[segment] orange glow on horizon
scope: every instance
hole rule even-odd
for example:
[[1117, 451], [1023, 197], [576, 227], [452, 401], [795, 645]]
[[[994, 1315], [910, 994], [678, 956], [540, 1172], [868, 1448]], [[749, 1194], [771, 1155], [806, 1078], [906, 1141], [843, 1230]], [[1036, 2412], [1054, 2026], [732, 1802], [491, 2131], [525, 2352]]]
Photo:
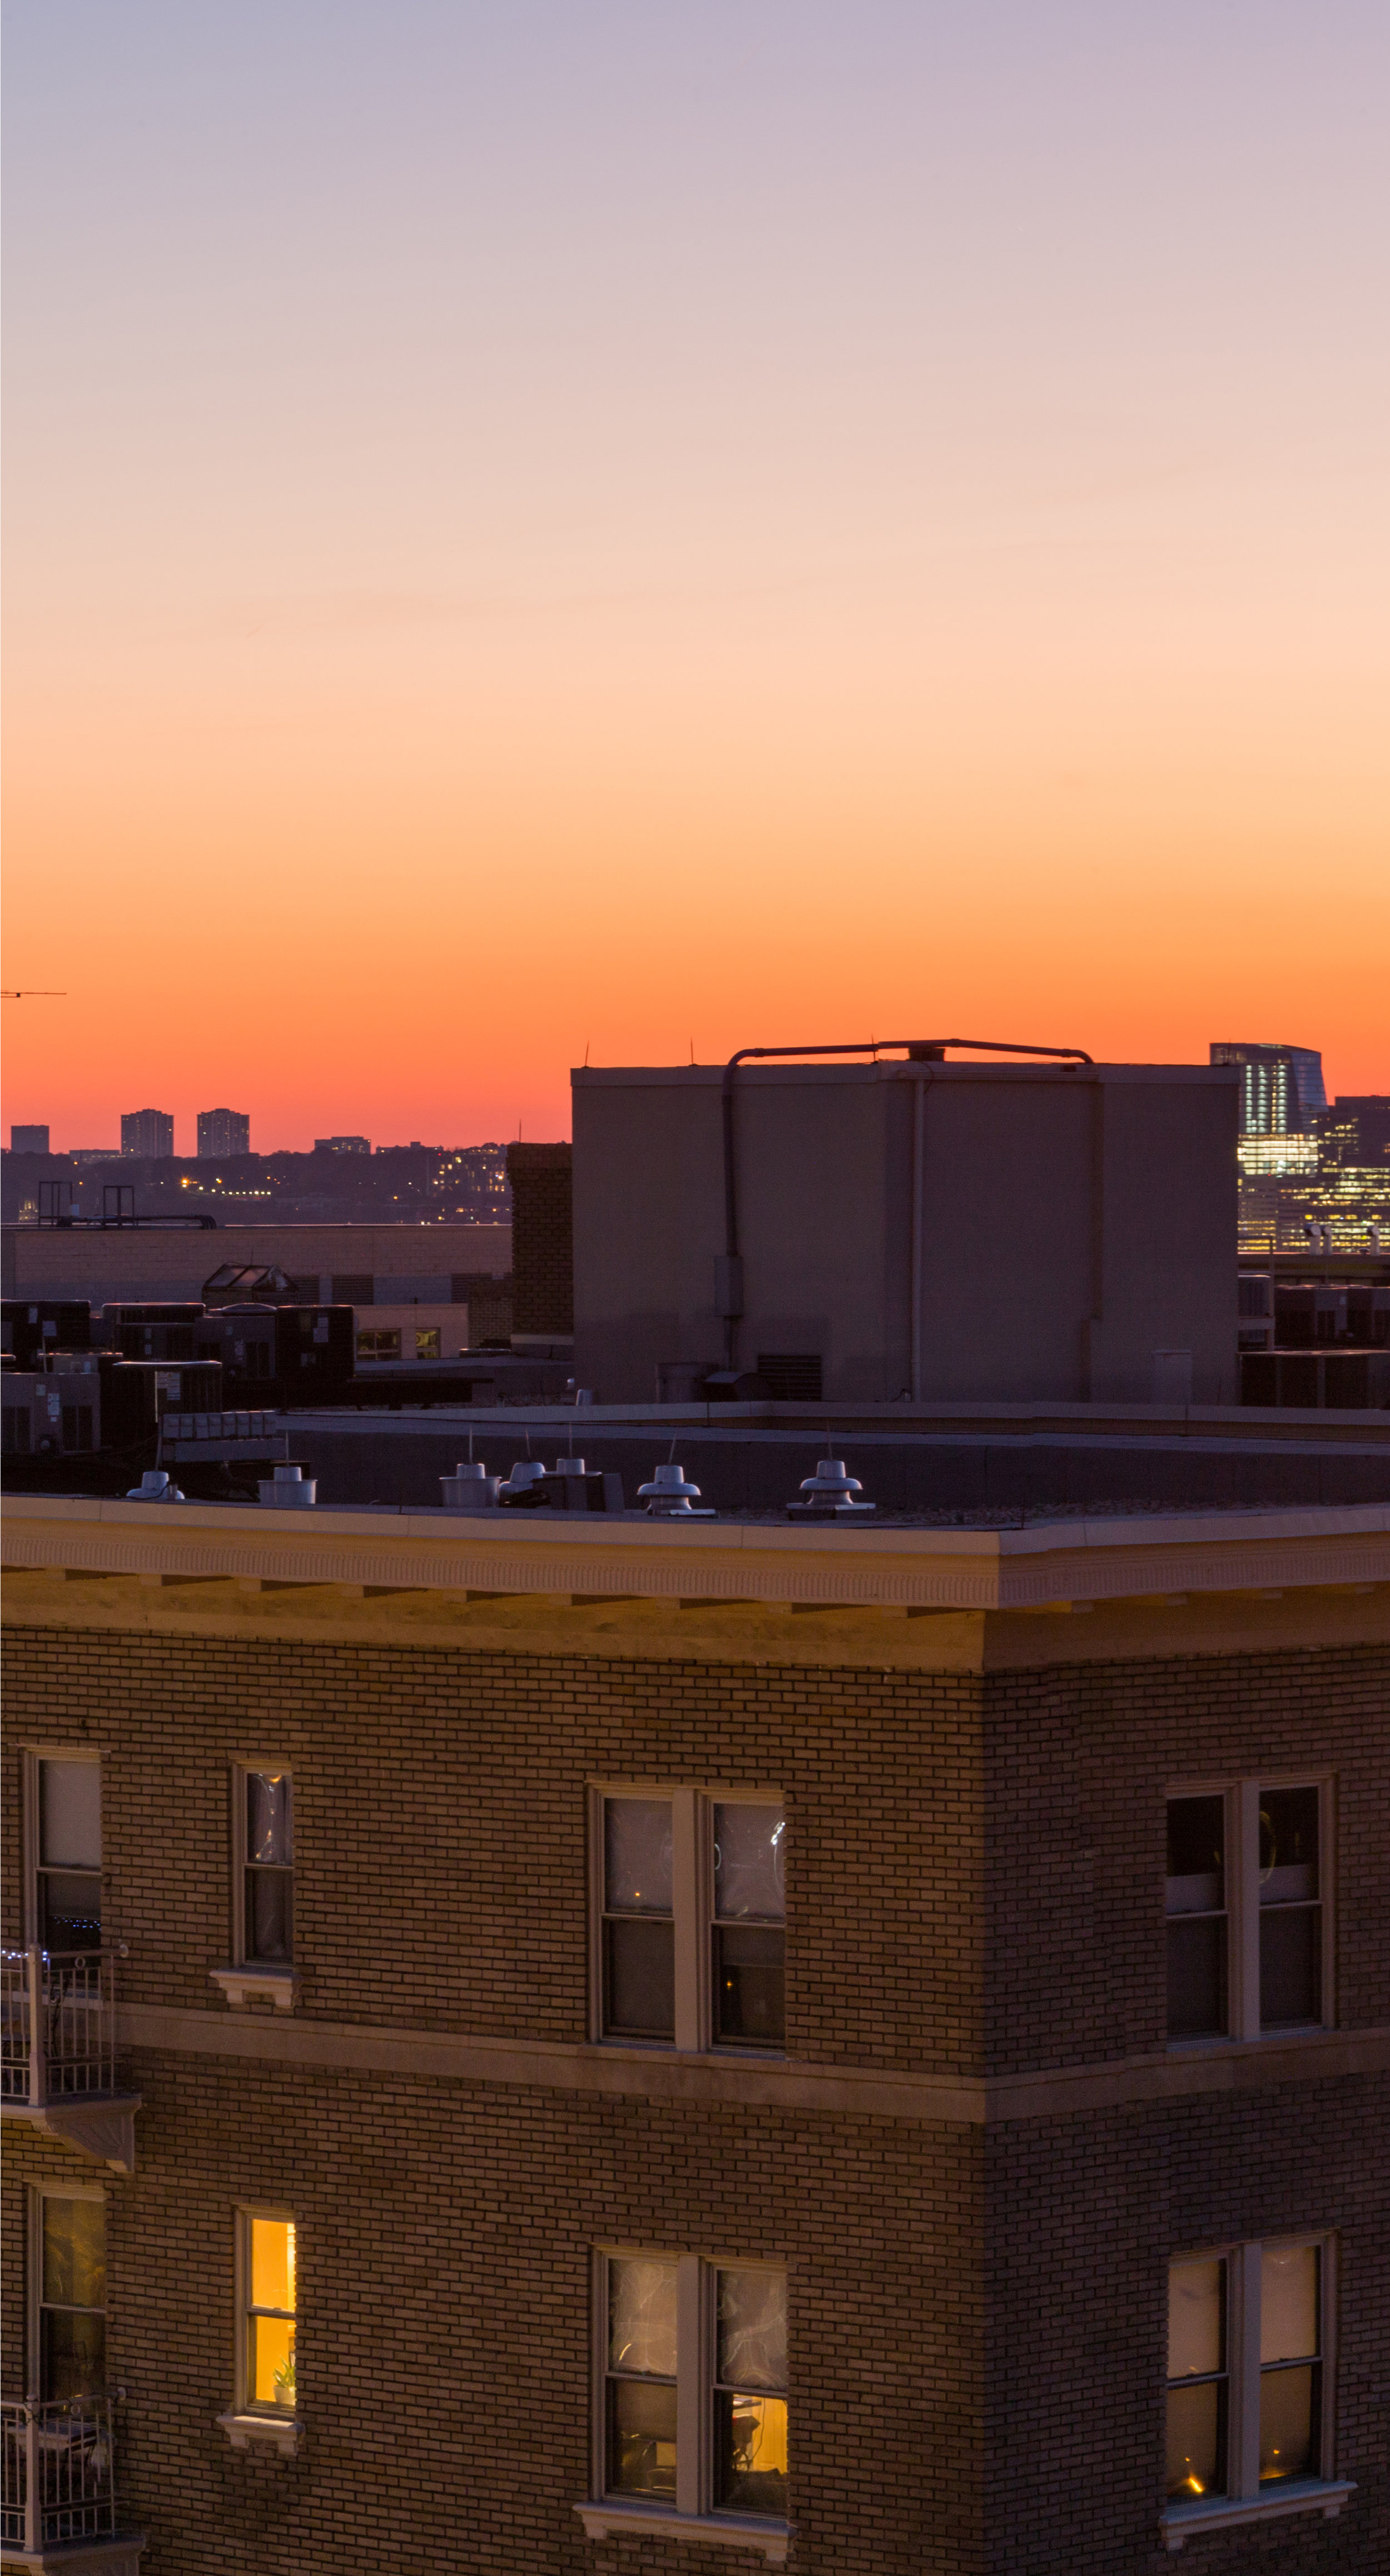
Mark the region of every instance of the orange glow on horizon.
[[985, 15], [792, 8], [688, 22], [616, 3], [586, 34], [543, 0], [526, 27], [426, 0], [384, 14], [305, 0], [283, 19], [40, 9], [13, 10], [5, 982], [68, 995], [3, 1005], [5, 1122], [47, 1121], [56, 1147], [117, 1144], [122, 1109], [172, 1108], [183, 1153], [200, 1107], [249, 1109], [257, 1151], [358, 1131], [380, 1143], [567, 1135], [572, 1064], [721, 1061], [740, 1045], [966, 1027], [1123, 1059], [1204, 1060], [1213, 1038], [1277, 1039], [1322, 1048], [1329, 1093], [1390, 1089], [1390, 770], [1383, 702], [1384, 472], [1364, 314], [1384, 304], [1374, 29], [1268, 30], [1257, 96], [1238, 27], [1087, 11], [1081, 50], [1011, 0]]

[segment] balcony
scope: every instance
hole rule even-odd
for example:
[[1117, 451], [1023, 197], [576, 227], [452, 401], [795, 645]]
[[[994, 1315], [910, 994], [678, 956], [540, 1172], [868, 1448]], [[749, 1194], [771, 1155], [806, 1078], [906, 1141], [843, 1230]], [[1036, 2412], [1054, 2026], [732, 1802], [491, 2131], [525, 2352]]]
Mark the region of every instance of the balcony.
[[4, 2458], [0, 2462], [0, 2567], [56, 2576], [59, 2569], [103, 2576], [137, 2576], [145, 2535], [118, 2530], [114, 2470], [113, 2400], [108, 2394], [45, 2404], [6, 2400], [0, 2408]]
[[116, 2074], [114, 1956], [110, 1950], [58, 1955], [33, 1946], [0, 1952], [0, 2113], [27, 2120], [117, 2172], [128, 2174], [134, 2169], [134, 2115], [141, 2097], [119, 2088]]

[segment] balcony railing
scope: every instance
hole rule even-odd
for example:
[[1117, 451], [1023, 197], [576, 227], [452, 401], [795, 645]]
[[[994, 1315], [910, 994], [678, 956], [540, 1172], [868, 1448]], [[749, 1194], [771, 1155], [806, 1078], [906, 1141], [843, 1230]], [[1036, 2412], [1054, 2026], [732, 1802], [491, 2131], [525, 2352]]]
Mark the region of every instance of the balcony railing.
[[116, 2535], [111, 2397], [104, 2395], [43, 2404], [6, 2400], [0, 2408], [3, 2431], [3, 2462], [0, 2471], [0, 2538], [5, 2546], [36, 2553], [64, 2542], [101, 2540]]
[[11, 2106], [38, 2109], [51, 2104], [112, 2095], [116, 2091], [114, 1959], [109, 1949], [66, 1955], [31, 1947], [0, 1952], [0, 2100]]

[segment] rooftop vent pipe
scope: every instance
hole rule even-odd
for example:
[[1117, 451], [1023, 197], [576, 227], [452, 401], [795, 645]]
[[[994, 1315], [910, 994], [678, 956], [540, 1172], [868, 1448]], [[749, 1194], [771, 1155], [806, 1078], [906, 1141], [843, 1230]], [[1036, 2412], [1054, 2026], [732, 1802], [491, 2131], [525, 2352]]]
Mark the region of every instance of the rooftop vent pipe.
[[814, 1476], [802, 1480], [799, 1491], [804, 1500], [786, 1505], [788, 1515], [840, 1515], [875, 1511], [874, 1503], [855, 1500], [863, 1492], [860, 1480], [848, 1476], [844, 1459], [828, 1458], [818, 1461]]
[[305, 1509], [316, 1507], [316, 1479], [304, 1477], [299, 1464], [286, 1463], [275, 1465], [272, 1479], [258, 1482], [258, 1499], [263, 1507], [287, 1509]]
[[778, 1047], [748, 1047], [734, 1052], [724, 1069], [722, 1091], [723, 1161], [726, 1231], [725, 1253], [716, 1259], [716, 1310], [724, 1320], [727, 1363], [734, 1364], [737, 1322], [744, 1310], [742, 1263], [739, 1245], [735, 1148], [735, 1073], [745, 1061], [867, 1055], [876, 1061], [883, 1055], [902, 1052], [913, 1062], [943, 1062], [948, 1049], [1068, 1061], [1089, 1066], [1095, 1061], [1080, 1048], [1037, 1046], [1015, 1042], [950, 1039], [875, 1041]]
[[645, 1501], [649, 1515], [656, 1517], [715, 1517], [713, 1508], [700, 1505], [700, 1487], [685, 1480], [682, 1466], [674, 1462], [662, 1462], [655, 1467], [653, 1479], [638, 1488], [639, 1500]]

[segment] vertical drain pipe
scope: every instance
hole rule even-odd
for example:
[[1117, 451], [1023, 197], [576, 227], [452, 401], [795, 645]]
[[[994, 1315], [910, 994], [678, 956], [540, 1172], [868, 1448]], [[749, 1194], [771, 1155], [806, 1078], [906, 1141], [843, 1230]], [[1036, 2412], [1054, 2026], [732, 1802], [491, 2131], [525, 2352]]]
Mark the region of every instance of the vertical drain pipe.
[[911, 1238], [910, 1385], [913, 1404], [919, 1404], [922, 1399], [922, 1337], [924, 1148], [926, 1074], [913, 1076], [913, 1122], [911, 1212]]

